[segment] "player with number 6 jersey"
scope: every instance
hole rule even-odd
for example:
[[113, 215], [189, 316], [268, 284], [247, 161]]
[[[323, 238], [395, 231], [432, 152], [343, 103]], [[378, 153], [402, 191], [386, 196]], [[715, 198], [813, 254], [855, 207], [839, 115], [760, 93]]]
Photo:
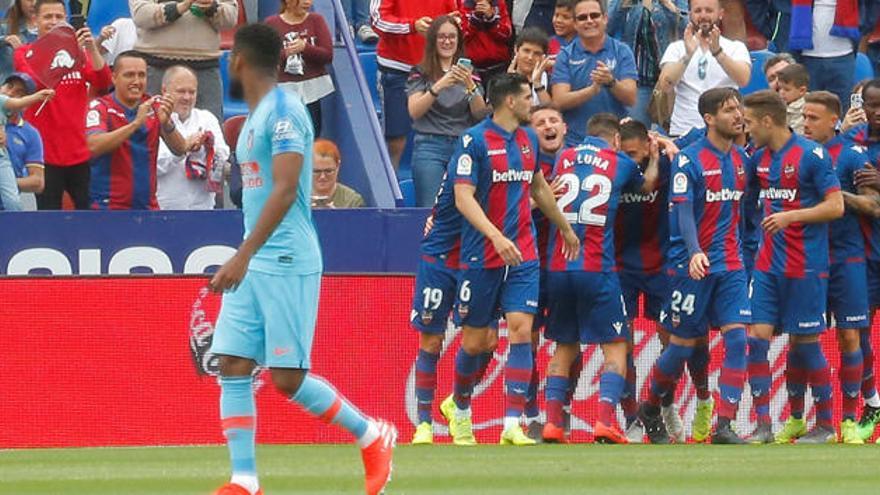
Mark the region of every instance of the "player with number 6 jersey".
[[[731, 428], [742, 393], [746, 368], [746, 326], [750, 321], [751, 313], [748, 302], [747, 280], [741, 255], [740, 222], [741, 201], [747, 183], [745, 153], [733, 142], [744, 124], [738, 91], [730, 88], [715, 88], [702, 93], [697, 105], [707, 127], [706, 136], [687, 147], [677, 156], [671, 172], [669, 273], [671, 277], [669, 297], [661, 314], [661, 322], [671, 334], [670, 341], [653, 367], [647, 401], [640, 406], [639, 415], [651, 443], [669, 443], [668, 433], [660, 415], [662, 398], [671, 393], [699, 339], [706, 336], [710, 326], [720, 328], [724, 340], [725, 356], [719, 380], [721, 398], [716, 429], [712, 436], [712, 443], [734, 444], [745, 443]], [[712, 402], [702, 401], [707, 408], [712, 409]]]
[[534, 131], [522, 126], [529, 122], [531, 91], [527, 79], [517, 74], [503, 74], [496, 78], [489, 91], [489, 99], [494, 109], [493, 115], [467, 131], [462, 137], [450, 161], [448, 172], [454, 176], [455, 203], [465, 220], [462, 230], [462, 271], [459, 287], [457, 312], [462, 324], [462, 344], [456, 358], [454, 400], [441, 406], [441, 411], [449, 422], [453, 439], [467, 438], [474, 444], [470, 418], [470, 402], [479, 355], [483, 349], [491, 321], [502, 311], [508, 324], [509, 352], [505, 369], [506, 401], [504, 425], [500, 441], [502, 445], [534, 445], [535, 441], [524, 433], [520, 424], [532, 370], [531, 341], [533, 317], [538, 305], [539, 268], [530, 203], [530, 197], [548, 218], [563, 231], [567, 256], [575, 256], [579, 248], [579, 240], [558, 210], [551, 190], [537, 164], [538, 144]]
[[570, 368], [579, 353], [581, 344], [600, 344], [605, 360], [600, 382], [600, 412], [594, 428], [594, 437], [598, 442], [629, 443], [616, 421], [616, 410], [625, 386], [627, 345], [629, 338], [625, 307], [615, 266], [614, 230], [616, 211], [623, 192], [649, 193], [657, 186], [659, 153], [655, 142], [647, 169], [643, 175], [638, 164], [619, 151], [619, 121], [613, 114], [601, 113], [593, 116], [588, 123], [588, 136], [583, 143], [563, 151], [557, 161], [554, 174], [566, 188], [557, 202], [565, 218], [581, 240], [582, 249], [576, 258], [568, 260], [562, 247], [562, 237], [556, 228], [551, 227], [548, 249], [549, 268], [548, 283], [549, 317], [545, 335], [557, 344], [547, 372], [546, 398], [548, 419], [544, 429], [544, 441], [567, 442], [562, 426], [562, 400], [567, 392]]

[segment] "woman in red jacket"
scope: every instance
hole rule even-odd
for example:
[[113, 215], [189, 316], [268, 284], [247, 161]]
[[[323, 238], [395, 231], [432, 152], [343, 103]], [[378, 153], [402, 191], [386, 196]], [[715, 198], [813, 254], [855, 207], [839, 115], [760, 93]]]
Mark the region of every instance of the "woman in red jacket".
[[505, 2], [500, 0], [464, 0], [461, 4], [461, 27], [464, 34], [464, 43], [465, 55], [471, 59], [478, 75], [482, 81], [484, 88], [488, 88], [489, 80], [495, 76], [504, 73], [511, 59], [510, 48], [510, 42], [512, 35], [512, 26]]

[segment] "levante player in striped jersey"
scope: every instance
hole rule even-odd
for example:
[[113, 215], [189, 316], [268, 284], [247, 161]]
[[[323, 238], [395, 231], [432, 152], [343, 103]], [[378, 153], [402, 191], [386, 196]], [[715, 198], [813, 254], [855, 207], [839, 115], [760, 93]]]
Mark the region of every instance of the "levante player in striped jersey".
[[657, 185], [659, 153], [657, 144], [653, 142], [649, 164], [643, 175], [638, 164], [619, 151], [619, 120], [614, 114], [600, 113], [590, 118], [587, 128], [588, 136], [581, 144], [563, 151], [557, 161], [554, 173], [566, 187], [557, 204], [582, 241], [583, 248], [575, 260], [566, 259], [560, 233], [552, 226], [548, 248], [549, 267], [548, 284], [549, 316], [546, 336], [557, 344], [547, 372], [546, 398], [548, 420], [543, 433], [544, 441], [567, 442], [560, 420], [562, 416], [562, 401], [569, 384], [569, 369], [579, 353], [581, 344], [600, 344], [604, 357], [604, 369], [600, 379], [599, 416], [593, 429], [596, 442], [629, 443], [616, 421], [616, 410], [625, 386], [627, 345], [630, 340], [626, 312], [615, 267], [614, 228], [618, 204], [624, 191], [650, 193]]
[[823, 90], [806, 94], [804, 110], [804, 135], [824, 145], [830, 156], [840, 184], [847, 210], [843, 217], [834, 221], [829, 226], [830, 252], [831, 257], [828, 308], [835, 318], [840, 352], [839, 380], [842, 397], [843, 420], [840, 428], [841, 442], [852, 444], [863, 444], [856, 421], [858, 410], [860, 390], [863, 378], [863, 353], [860, 347], [860, 334], [870, 332], [868, 316], [868, 296], [865, 259], [865, 242], [860, 230], [860, 212], [870, 212], [880, 208], [878, 192], [867, 188], [860, 190], [854, 184], [855, 174], [869, 163], [862, 147], [846, 140], [837, 134], [835, 128], [841, 113], [840, 99], [834, 94]]
[[747, 181], [745, 152], [733, 142], [742, 130], [743, 118], [738, 91], [730, 88], [715, 88], [702, 93], [697, 106], [707, 126], [707, 135], [684, 149], [673, 163], [670, 198], [670, 245], [668, 256], [670, 279], [669, 296], [660, 317], [661, 322], [671, 334], [670, 341], [652, 370], [650, 390], [647, 399], [640, 408], [639, 415], [651, 443], [669, 443], [669, 437], [659, 414], [662, 398], [674, 391], [674, 386], [699, 339], [706, 336], [710, 326], [720, 328], [724, 340], [725, 355], [719, 379], [720, 396], [717, 425], [712, 437], [712, 443], [732, 444], [745, 443], [731, 428], [741, 396], [746, 372], [746, 326], [750, 321], [747, 280], [741, 253], [740, 217], [741, 203]]
[[[872, 167], [860, 171], [856, 176], [856, 185], [863, 189], [867, 188], [880, 191], [880, 118], [880, 79], [874, 79], [865, 84], [862, 89], [863, 109], [867, 122], [855, 126], [844, 136], [847, 141], [863, 146]], [[875, 384], [874, 353], [869, 332], [861, 332], [860, 347], [863, 354], [863, 377], [861, 390], [864, 404], [859, 425], [860, 435], [864, 441], [871, 437], [880, 419], [880, 399]], [[871, 218], [861, 217], [861, 226], [865, 241], [868, 293], [870, 312], [869, 322], [873, 320], [880, 303], [880, 209], [876, 208], [870, 211]]]
[[526, 400], [532, 365], [531, 333], [538, 302], [539, 265], [531, 213], [530, 198], [563, 233], [566, 255], [573, 258], [579, 251], [580, 241], [557, 207], [553, 193], [538, 166], [538, 142], [533, 130], [522, 126], [528, 123], [531, 104], [531, 89], [526, 78], [517, 74], [502, 74], [495, 79], [489, 90], [489, 99], [494, 109], [493, 115], [467, 131], [462, 137], [449, 163], [449, 173], [453, 174], [456, 206], [463, 216], [461, 257], [462, 271], [458, 289], [457, 312], [462, 325], [462, 346], [456, 357], [456, 384], [452, 407], [440, 407], [449, 424], [453, 439], [470, 434], [470, 397], [490, 323], [502, 312], [508, 324], [509, 351], [505, 371], [506, 401], [504, 425], [500, 441], [503, 445], [532, 445], [537, 443], [523, 432], [520, 422]]
[[[766, 361], [770, 338], [777, 327], [789, 335], [790, 345], [786, 367], [790, 409], [790, 416], [783, 429], [776, 436], [777, 443], [822, 443], [836, 441], [836, 431], [832, 423], [832, 391], [829, 366], [818, 340], [827, 327], [826, 314], [828, 293], [829, 255], [828, 223], [844, 215], [844, 201], [828, 152], [818, 143], [792, 133], [786, 125], [786, 104], [772, 89], [749, 94], [745, 99], [745, 119], [747, 130], [758, 149], [749, 163], [750, 195], [760, 195], [763, 214], [762, 227], [763, 231], [752, 279], [752, 319], [750, 347], [750, 361]], [[808, 383], [817, 406], [817, 426], [808, 434], [803, 416], [803, 394]], [[759, 429], [770, 427], [764, 417], [754, 438], [766, 436]], [[753, 210], [754, 202], [748, 199], [745, 208]]]

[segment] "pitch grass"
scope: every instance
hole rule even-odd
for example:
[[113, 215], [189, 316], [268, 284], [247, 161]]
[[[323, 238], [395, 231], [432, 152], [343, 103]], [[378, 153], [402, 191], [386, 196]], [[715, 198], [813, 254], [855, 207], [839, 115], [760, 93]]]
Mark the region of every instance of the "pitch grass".
[[[394, 477], [387, 494], [585, 494], [799, 494], [880, 494], [880, 448], [874, 445], [856, 446], [612, 446], [584, 445], [517, 448], [490, 446], [459, 448], [445, 445], [429, 447], [401, 446], [396, 452]], [[182, 447], [176, 448], [71, 449], [0, 451], [0, 494], [123, 494], [206, 495], [225, 481], [228, 465], [225, 447]], [[360, 455], [354, 446], [259, 446], [258, 463], [265, 495], [298, 494], [363, 494]]]

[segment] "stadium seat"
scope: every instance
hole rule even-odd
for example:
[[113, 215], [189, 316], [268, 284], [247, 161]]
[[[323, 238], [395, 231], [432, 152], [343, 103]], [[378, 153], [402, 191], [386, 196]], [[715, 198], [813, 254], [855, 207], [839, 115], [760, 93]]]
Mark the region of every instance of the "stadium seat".
[[230, 149], [234, 151], [237, 145], [237, 141], [241, 130], [246, 119], [246, 116], [242, 115], [238, 115], [226, 119], [223, 123], [223, 132], [225, 140]]
[[859, 52], [856, 58], [856, 64], [854, 78], [854, 83], [869, 79], [873, 79], [875, 74], [870, 59], [865, 53]]
[[759, 50], [750, 52], [752, 63], [752, 67], [750, 81], [745, 87], [741, 88], [741, 93], [745, 95], [764, 89], [768, 89], [768, 86], [763, 69], [764, 62], [775, 54], [767, 50]]
[[399, 186], [402, 196], [402, 207], [415, 207], [415, 196], [414, 183], [412, 179], [406, 179], [399, 182]]
[[243, 101], [231, 99], [228, 94], [229, 80], [228, 66], [230, 51], [223, 51], [220, 60], [220, 72], [223, 91], [223, 107], [224, 119], [228, 119], [233, 116], [246, 114], [248, 110], [246, 105]]
[[128, 2], [117, 0], [92, 0], [91, 4], [88, 10], [88, 24], [92, 31], [97, 35], [103, 27], [108, 25], [118, 18], [131, 16]]

